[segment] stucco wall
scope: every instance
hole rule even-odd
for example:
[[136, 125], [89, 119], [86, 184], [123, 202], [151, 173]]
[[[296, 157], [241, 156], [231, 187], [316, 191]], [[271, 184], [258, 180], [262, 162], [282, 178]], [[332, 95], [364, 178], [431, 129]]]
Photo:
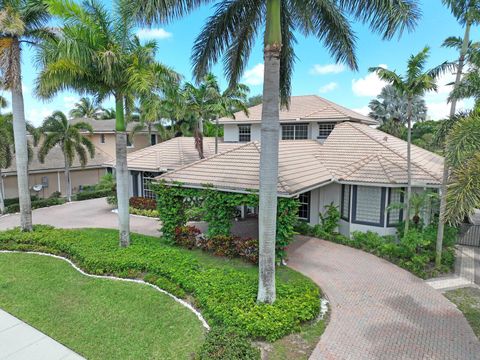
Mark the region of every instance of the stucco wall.
[[[55, 172], [31, 174], [29, 176], [29, 185], [30, 189], [34, 185], [42, 183], [42, 178], [46, 176], [48, 183], [48, 187], [42, 189], [37, 196], [47, 198], [54, 192], [59, 191], [65, 196], [65, 180], [64, 171], [59, 172]], [[106, 173], [106, 169], [101, 168], [97, 169], [91, 169], [75, 170], [71, 171], [72, 189], [73, 193], [78, 192], [80, 186], [97, 184], [102, 176]], [[13, 198], [18, 197], [17, 176], [9, 176], [4, 179], [5, 198]], [[31, 189], [31, 195], [36, 193]]]
[[[114, 133], [107, 133], [103, 134], [105, 139], [105, 143], [101, 142], [102, 135], [97, 133], [88, 135], [96, 147], [109, 155], [113, 158], [115, 158], [116, 149], [115, 144], [116, 141]], [[150, 138], [148, 133], [141, 133], [134, 136], [133, 146], [127, 148], [127, 152], [131, 152], [150, 146]]]
[[325, 206], [326, 206], [332, 203], [338, 207], [340, 203], [341, 189], [341, 185], [334, 183], [332, 183], [325, 186], [315, 189], [311, 191], [311, 195], [310, 220], [310, 224], [314, 225], [319, 223], [319, 212], [325, 213]]
[[[238, 124], [224, 124], [224, 141], [229, 142], [238, 142]], [[316, 140], [318, 135], [319, 128], [317, 122], [309, 122], [308, 133], [308, 138], [311, 139]], [[260, 124], [251, 124], [251, 141], [260, 140], [261, 134], [260, 136], [260, 131], [261, 127]], [[280, 140], [281, 138], [281, 127], [280, 129]]]

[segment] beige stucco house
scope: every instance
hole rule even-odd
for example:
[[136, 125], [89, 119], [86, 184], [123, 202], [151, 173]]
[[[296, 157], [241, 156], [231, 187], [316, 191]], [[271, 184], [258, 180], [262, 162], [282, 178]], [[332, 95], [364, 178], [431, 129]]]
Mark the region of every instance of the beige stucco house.
[[[325, 211], [325, 206], [332, 203], [338, 206], [341, 212], [340, 233], [347, 235], [356, 230], [363, 231], [371, 230], [383, 235], [395, 233], [398, 222], [404, 218], [402, 210], [387, 210], [388, 205], [394, 202], [403, 202], [403, 191], [407, 183], [407, 145], [404, 141], [375, 129], [370, 125], [375, 125], [376, 121], [317, 96], [292, 96], [289, 110], [280, 110], [280, 125], [279, 174], [277, 191], [279, 197], [298, 197], [300, 201], [299, 218], [313, 224], [319, 223], [319, 213]], [[214, 154], [207, 143], [206, 159], [198, 159], [192, 138], [174, 139], [129, 155], [129, 166], [132, 171], [155, 169], [156, 179], [172, 183], [181, 181], [186, 187], [201, 188], [207, 184], [212, 185], [220, 191], [235, 192], [248, 192], [259, 189], [260, 127], [262, 104], [251, 108], [248, 117], [241, 113], [235, 114], [235, 119], [219, 119], [224, 126], [224, 140], [218, 154]], [[412, 175], [414, 191], [423, 191], [428, 188], [440, 188], [444, 158], [412, 145]], [[184, 159], [170, 166], [158, 166], [159, 162], [145, 163], [147, 151], [150, 159]], [[182, 156], [179, 144], [186, 145], [191, 157]]]
[[[82, 168], [76, 159], [71, 170], [71, 176], [73, 193], [80, 191], [83, 186], [97, 184], [102, 176], [112, 169], [104, 166], [107, 163], [113, 160], [115, 156], [115, 120], [73, 119], [73, 123], [81, 121], [91, 124], [93, 128], [93, 133], [88, 135], [94, 144], [96, 149], [94, 158], [89, 160], [87, 165]], [[48, 197], [53, 193], [58, 191], [65, 195], [64, 157], [60, 148], [56, 147], [49, 153], [42, 165], [38, 159], [37, 153], [40, 147], [33, 147], [34, 155], [29, 165], [29, 183], [32, 195], [36, 194], [40, 197]], [[2, 170], [3, 183], [5, 198], [13, 198], [18, 197], [18, 192], [15, 159], [10, 167]], [[156, 132], [153, 132], [150, 137], [146, 130], [136, 133], [130, 144], [128, 152], [144, 148], [152, 144], [156, 144], [157, 138]], [[33, 186], [42, 184], [40, 191], [34, 191]], [[128, 130], [132, 129], [135, 124], [129, 124]]]

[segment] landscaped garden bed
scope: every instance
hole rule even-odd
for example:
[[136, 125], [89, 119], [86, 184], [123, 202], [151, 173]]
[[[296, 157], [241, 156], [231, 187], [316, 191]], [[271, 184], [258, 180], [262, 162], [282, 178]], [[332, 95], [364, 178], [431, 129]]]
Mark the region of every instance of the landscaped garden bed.
[[118, 234], [115, 230], [99, 229], [88, 229], [76, 230], [56, 229], [46, 226], [36, 226], [34, 232], [26, 233], [16, 230], [11, 230], [0, 233], [0, 248], [9, 250], [38, 251], [62, 255], [72, 260], [88, 273], [97, 274], [110, 274], [122, 277], [141, 278], [155, 284], [179, 297], [190, 299], [212, 326], [223, 326], [251, 339], [264, 339], [273, 341], [299, 329], [302, 323], [316, 318], [319, 312], [320, 300], [320, 290], [312, 281], [300, 274], [286, 267], [278, 267], [277, 272], [277, 300], [273, 305], [257, 304], [256, 299], [258, 280], [258, 271], [257, 267], [238, 260], [213, 257], [206, 253], [179, 248], [165, 243], [162, 239], [136, 234], [132, 234], [132, 244], [127, 248], [118, 248]]

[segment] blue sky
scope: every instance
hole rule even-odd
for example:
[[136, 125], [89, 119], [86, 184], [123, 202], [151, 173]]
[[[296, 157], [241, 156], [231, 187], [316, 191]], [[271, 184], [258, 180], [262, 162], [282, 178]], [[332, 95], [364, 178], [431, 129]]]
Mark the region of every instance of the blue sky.
[[[322, 44], [313, 38], [305, 38], [298, 34], [296, 52], [298, 57], [293, 77], [292, 95], [317, 94], [345, 106], [365, 113], [370, 100], [379, 93], [383, 85], [374, 74], [368, 74], [368, 68], [382, 64], [389, 68], [403, 72], [407, 58], [412, 54], [419, 52], [426, 44], [432, 48], [429, 66], [435, 66], [446, 60], [454, 60], [458, 55], [455, 51], [442, 48], [441, 44], [446, 37], [463, 35], [463, 31], [447, 8], [442, 5], [441, 0], [422, 0], [421, 4], [423, 15], [415, 31], [389, 41], [383, 41], [380, 36], [371, 33], [366, 25], [352, 23], [358, 38], [357, 44], [358, 72], [353, 72], [339, 64], [335, 64]], [[156, 38], [159, 44], [158, 60], [172, 67], [191, 81], [191, 67], [190, 56], [193, 43], [207, 17], [214, 11], [209, 7], [204, 7], [187, 17], [166, 26], [149, 29], [139, 29], [139, 35], [143, 38]], [[32, 49], [26, 49], [23, 53], [23, 80], [25, 95], [26, 118], [37, 125], [54, 110], [68, 111], [79, 98], [78, 94], [71, 92], [63, 92], [47, 103], [35, 98], [32, 93], [33, 83], [38, 72], [33, 63], [34, 54]], [[242, 82], [250, 86], [252, 95], [260, 94], [262, 90], [262, 73], [263, 59], [260, 38], [256, 43]], [[426, 99], [429, 110], [429, 117], [435, 119], [440, 118], [448, 113], [448, 106], [446, 100], [449, 90], [448, 83], [452, 81], [453, 76], [445, 76], [439, 80], [439, 92], [427, 94]], [[213, 72], [225, 83], [221, 66], [216, 66]], [[460, 109], [471, 107], [471, 100], [459, 104]], [[474, 40], [478, 40], [478, 29], [474, 29], [472, 36]], [[107, 102], [103, 105], [109, 108], [112, 104]], [[4, 94], [8, 99], [10, 94]]]

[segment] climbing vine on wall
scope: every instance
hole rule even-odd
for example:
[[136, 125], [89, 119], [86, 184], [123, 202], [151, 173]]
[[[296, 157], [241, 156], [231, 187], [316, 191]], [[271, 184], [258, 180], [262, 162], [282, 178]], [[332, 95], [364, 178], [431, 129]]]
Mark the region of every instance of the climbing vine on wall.
[[[151, 184], [151, 189], [157, 194], [157, 203], [159, 216], [162, 222], [163, 237], [168, 241], [173, 243], [175, 239], [175, 229], [186, 225], [188, 220], [185, 214], [188, 207], [202, 207], [204, 215], [204, 219], [208, 224], [207, 237], [222, 236], [229, 236], [237, 206], [258, 206], [258, 195], [254, 193], [241, 194], [218, 191], [207, 185], [202, 189], [191, 189], [183, 187], [181, 183], [168, 184], [161, 182], [159, 183]], [[293, 228], [296, 223], [299, 204], [298, 199], [286, 198], [279, 198], [277, 210], [277, 237], [276, 241], [277, 257], [281, 259], [285, 257], [285, 249], [291, 241], [295, 233]]]

